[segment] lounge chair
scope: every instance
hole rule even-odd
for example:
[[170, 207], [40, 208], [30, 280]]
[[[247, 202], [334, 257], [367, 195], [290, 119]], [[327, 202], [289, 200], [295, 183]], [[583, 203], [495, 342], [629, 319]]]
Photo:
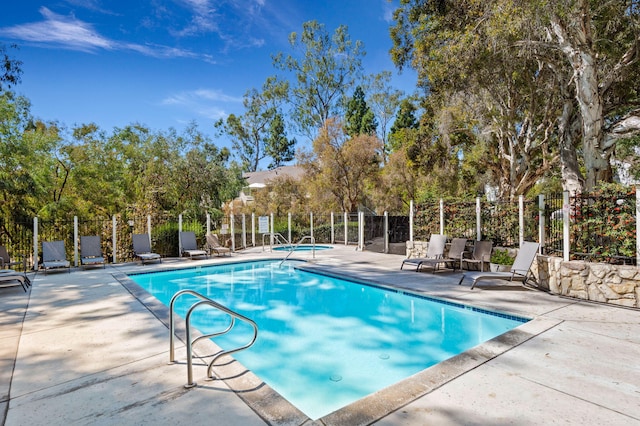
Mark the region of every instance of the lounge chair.
[[181, 241], [182, 256], [186, 255], [193, 259], [193, 257], [201, 257], [203, 256], [208, 257], [208, 253], [204, 250], [198, 249], [196, 239], [195, 233], [191, 231], [185, 231], [179, 233], [180, 243]]
[[106, 266], [106, 259], [103, 255], [101, 245], [101, 240], [100, 236], [81, 236], [80, 241], [81, 249], [80, 262], [83, 267], [90, 265], [98, 265], [102, 264], [104, 269]]
[[219, 241], [218, 236], [215, 234], [208, 233], [206, 236], [206, 242], [207, 240], [206, 248], [210, 250], [211, 252], [215, 252], [217, 256], [227, 254], [231, 255], [231, 249], [227, 247], [222, 246]]
[[22, 265], [23, 269], [26, 269], [26, 265], [24, 259], [21, 261], [16, 260], [12, 260], [5, 246], [0, 246], [0, 269], [11, 268], [14, 266]]
[[404, 259], [401, 268], [402, 271], [404, 264], [409, 264], [416, 265], [416, 271], [418, 271], [424, 262], [436, 259], [440, 259], [443, 257], [447, 236], [439, 234], [432, 234], [429, 241], [425, 257], [417, 258], [410, 258]]
[[416, 270], [428, 267], [432, 269], [434, 273], [441, 265], [450, 266], [455, 271], [457, 266], [459, 266], [463, 255], [466, 249], [467, 238], [453, 238], [447, 256], [433, 259], [429, 258], [422, 261]]
[[66, 268], [70, 271], [70, 262], [67, 260], [64, 241], [60, 241], [42, 242], [42, 266], [46, 274], [47, 270], [52, 269]]
[[525, 285], [528, 279], [531, 266], [538, 252], [539, 247], [539, 243], [533, 242], [524, 242], [520, 248], [512, 266], [509, 272], [487, 272], [481, 271], [464, 273], [459, 282], [459, 286], [463, 282], [465, 278], [471, 278], [473, 281], [471, 287], [472, 290], [478, 281], [483, 280], [499, 279], [513, 281], [522, 281]]
[[31, 282], [29, 278], [26, 274], [26, 270], [23, 274], [14, 270], [0, 270], [0, 277], [5, 276], [7, 276], [18, 275], [22, 277], [21, 282], [24, 278], [24, 282], [27, 287], [31, 286]]
[[27, 288], [30, 284], [30, 282], [26, 275], [13, 271], [8, 271], [0, 273], [0, 287], [9, 287], [21, 285], [24, 291], [26, 292]]
[[480, 241], [475, 241], [473, 251], [470, 258], [463, 258], [461, 262], [461, 269], [465, 269], [465, 265], [467, 270], [471, 270], [472, 265], [474, 270], [485, 271], [485, 264], [489, 266], [493, 243], [494, 242], [487, 240], [482, 240]]
[[161, 257], [159, 254], [151, 252], [151, 244], [149, 235], [147, 233], [143, 234], [133, 234], [132, 237], [133, 248], [135, 256], [139, 258], [142, 264], [146, 262], [161, 261]]

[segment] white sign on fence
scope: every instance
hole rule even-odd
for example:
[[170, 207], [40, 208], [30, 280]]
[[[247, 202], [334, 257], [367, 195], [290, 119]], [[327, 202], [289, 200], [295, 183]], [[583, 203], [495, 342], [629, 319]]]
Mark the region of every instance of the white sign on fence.
[[229, 225], [227, 224], [222, 224], [221, 227], [221, 234], [224, 235], [228, 234], [229, 232]]
[[265, 234], [269, 233], [269, 217], [267, 216], [261, 216], [259, 217], [258, 226], [258, 232], [261, 234]]

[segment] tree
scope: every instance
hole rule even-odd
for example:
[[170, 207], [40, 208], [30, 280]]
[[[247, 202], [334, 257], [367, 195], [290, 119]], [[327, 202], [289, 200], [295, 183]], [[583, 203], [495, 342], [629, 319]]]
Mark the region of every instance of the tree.
[[361, 41], [352, 42], [349, 36], [347, 27], [341, 24], [330, 37], [323, 24], [314, 21], [308, 21], [303, 24], [302, 34], [291, 33], [289, 37], [290, 45], [297, 55], [285, 55], [281, 52], [272, 57], [275, 68], [294, 73], [295, 80], [290, 89], [289, 98], [291, 105], [290, 113], [300, 132], [312, 139], [329, 117], [340, 116], [346, 93], [352, 89], [362, 70], [361, 58], [365, 55]]
[[[589, 0], [571, 0], [541, 3], [532, 1], [515, 3], [507, 0], [485, 3], [466, 3], [453, 5], [439, 1], [415, 1], [405, 0], [395, 14], [396, 24], [391, 31], [394, 41], [393, 58], [399, 66], [411, 65], [417, 69], [421, 84], [436, 92], [456, 90], [469, 95], [476, 93], [476, 77], [483, 75], [499, 78], [494, 86], [507, 88], [508, 80], [515, 76], [515, 81], [524, 82], [529, 93], [520, 107], [506, 95], [501, 103], [513, 111], [527, 111], [528, 129], [545, 129], [540, 134], [559, 148], [565, 188], [591, 189], [600, 181], [608, 181], [612, 179], [611, 156], [617, 141], [640, 133], [640, 114], [637, 104], [637, 80], [640, 75], [640, 67], [637, 56], [640, 44], [640, 10], [635, 2], [615, 1], [602, 3]], [[582, 178], [576, 159], [575, 142], [580, 142], [586, 176]], [[532, 80], [544, 91], [537, 93], [528, 86]], [[490, 78], [484, 77], [484, 89], [491, 90]], [[543, 132], [551, 132], [551, 139]]]
[[55, 150], [60, 140], [57, 127], [34, 120], [30, 113], [30, 104], [27, 98], [16, 96], [11, 92], [6, 91], [0, 94], [0, 197], [2, 201], [1, 210], [4, 218], [11, 218], [18, 223], [31, 218], [38, 212], [50, 188], [51, 172], [55, 166], [52, 154]]
[[268, 167], [270, 169], [276, 168], [281, 166], [285, 163], [293, 160], [295, 156], [294, 148], [296, 143], [295, 139], [289, 140], [286, 136], [283, 116], [278, 112], [271, 122], [269, 128], [269, 135], [265, 143], [265, 154], [273, 160]]
[[239, 117], [231, 113], [226, 120], [220, 119], [214, 124], [220, 134], [231, 137], [233, 147], [242, 164], [243, 170], [252, 172], [258, 169], [261, 160], [270, 157], [274, 160], [269, 167], [275, 167], [286, 161], [290, 161], [295, 144], [295, 139], [288, 140], [285, 133], [284, 125], [279, 108], [284, 98], [288, 85], [271, 77], [264, 83], [262, 93], [253, 88], [245, 94], [243, 102], [245, 113]]
[[401, 100], [393, 124], [390, 129], [389, 142], [389, 151], [394, 152], [402, 148], [403, 145], [406, 145], [405, 141], [409, 139], [406, 135], [408, 130], [416, 129], [419, 127], [419, 123], [415, 115], [417, 109], [411, 99], [407, 98]]
[[[0, 43], [0, 92], [11, 88], [21, 82], [22, 67], [22, 62], [9, 56], [6, 46]], [[11, 45], [12, 48], [17, 48], [17, 45]]]
[[357, 86], [355, 90], [352, 98], [348, 100], [345, 113], [345, 129], [348, 135], [352, 137], [362, 134], [369, 135], [375, 134], [377, 126], [377, 122], [373, 113], [367, 104], [364, 92], [361, 86]]
[[377, 120], [378, 125], [378, 135], [383, 143], [383, 149], [382, 153], [383, 159], [383, 164], [387, 163], [388, 154], [392, 151], [389, 145], [388, 127], [401, 103], [403, 92], [395, 89], [390, 85], [391, 77], [391, 71], [384, 71], [380, 73], [370, 76], [370, 80], [368, 84], [370, 93], [368, 102]]
[[381, 173], [380, 185], [376, 187], [375, 192], [376, 206], [392, 214], [405, 214], [409, 211], [410, 201], [419, 199], [419, 189], [425, 185], [424, 178], [413, 165], [407, 156], [406, 147], [400, 147], [399, 149], [391, 153], [387, 162]]
[[251, 206], [249, 213], [253, 212], [260, 215], [267, 215], [273, 212], [277, 218], [290, 213], [297, 215], [302, 215], [308, 213], [308, 187], [300, 180], [290, 176], [277, 176], [267, 182], [267, 187], [254, 192], [254, 202]]
[[612, 182], [611, 158], [617, 141], [640, 134], [640, 109], [638, 105], [638, 89], [637, 82], [640, 75], [639, 53], [640, 47], [640, 8], [636, 2], [616, 1], [603, 3], [587, 0], [573, 0], [549, 4], [544, 8], [531, 7], [532, 11], [542, 24], [532, 38], [523, 40], [523, 44], [532, 46], [537, 57], [548, 57], [549, 49], [561, 52], [573, 71], [567, 83], [572, 83], [582, 122], [582, 145], [586, 174], [586, 190], [594, 189], [599, 182]]
[[322, 129], [318, 137], [313, 144], [313, 152], [305, 154], [300, 162], [304, 168], [314, 190], [314, 194], [321, 194], [328, 193], [332, 194], [333, 200], [343, 212], [354, 212], [358, 210], [358, 206], [366, 204], [368, 184], [377, 181], [380, 165], [380, 159], [378, 154], [381, 148], [381, 141], [374, 135], [359, 135], [352, 138], [348, 138], [341, 123], [330, 118]]

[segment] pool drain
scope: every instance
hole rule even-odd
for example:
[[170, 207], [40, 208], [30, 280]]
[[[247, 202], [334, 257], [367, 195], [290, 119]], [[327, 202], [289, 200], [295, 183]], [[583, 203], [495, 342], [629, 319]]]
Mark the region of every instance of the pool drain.
[[390, 358], [390, 356], [388, 354], [384, 353], [379, 355], [379, 358], [385, 360]]
[[342, 380], [342, 376], [340, 375], [332, 375], [330, 378], [331, 381], [337, 382]]

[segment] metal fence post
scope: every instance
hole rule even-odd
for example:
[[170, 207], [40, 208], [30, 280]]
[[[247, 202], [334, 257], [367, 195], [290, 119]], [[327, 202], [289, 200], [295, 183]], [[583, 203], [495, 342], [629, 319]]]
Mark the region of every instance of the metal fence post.
[[242, 247], [245, 248], [247, 247], [246, 228], [246, 217], [245, 213], [242, 213]]
[[348, 245], [348, 214], [345, 210], [344, 215], [344, 236], [345, 234], [344, 240], [345, 238], [344, 244], [347, 245]]
[[637, 267], [640, 267], [640, 222], [639, 218], [640, 210], [640, 189], [637, 185], [636, 190], [636, 213], [635, 217], [636, 223], [636, 263]]
[[182, 232], [182, 222], [183, 218], [182, 214], [179, 214], [178, 217], [178, 229], [179, 233], [178, 238], [178, 251], [179, 257], [182, 257], [182, 244], [180, 236], [180, 232]]
[[389, 222], [388, 213], [386, 210], [384, 213], [384, 253], [387, 254], [389, 253]]
[[74, 267], [78, 267], [79, 260], [78, 253], [78, 217], [74, 215], [74, 239], [73, 243], [74, 249]]
[[116, 215], [113, 215], [112, 218], [112, 263], [116, 264], [117, 260], [117, 220]]
[[33, 270], [36, 271], [38, 270], [38, 259], [39, 255], [38, 246], [39, 245], [38, 238], [39, 238], [38, 231], [38, 218], [34, 216], [33, 221], [33, 254], [34, 257], [33, 262]]
[[288, 214], [288, 240], [289, 244], [293, 245], [292, 236], [292, 214], [290, 211]]
[[235, 235], [234, 231], [235, 227], [234, 224], [235, 220], [234, 215], [232, 212], [230, 215], [230, 225], [231, 245], [231, 250], [232, 252], [235, 251]]
[[207, 213], [206, 216], [206, 234], [210, 234], [211, 232], [211, 218], [210, 213]]
[[482, 238], [481, 209], [481, 201], [480, 197], [476, 197], [476, 231], [477, 239], [479, 242]]
[[252, 245], [254, 248], [256, 244], [255, 237], [255, 213], [254, 211], [251, 215], [251, 229], [252, 241]]
[[274, 244], [274, 228], [274, 213], [271, 213], [270, 216], [270, 246], [271, 248]]
[[330, 215], [331, 231], [330, 236], [330, 240], [331, 244], [334, 244], [335, 242], [335, 228], [334, 230], [335, 221], [334, 212], [332, 211]]
[[313, 213], [314, 212], [310, 212], [310, 235], [313, 240], [314, 232]]
[[440, 234], [443, 235], [444, 235], [444, 203], [443, 199], [440, 199], [439, 205], [440, 209]]
[[414, 239], [414, 227], [413, 229], [414, 221], [414, 201], [410, 199], [409, 219], [409, 239], [412, 243]]
[[519, 247], [522, 247], [524, 240], [524, 200], [523, 195], [520, 195], [518, 200], [519, 206]]
[[149, 238], [150, 246], [151, 248], [151, 237], [152, 233], [151, 224], [151, 215], [147, 215], [147, 231]]
[[569, 192], [564, 190], [563, 195], [563, 209], [562, 207], [563, 215], [563, 261], [569, 261], [570, 255], [570, 232], [569, 223], [570, 215]]
[[543, 193], [538, 196], [539, 203], [538, 204], [539, 239], [540, 247], [540, 253], [545, 253], [544, 246], [545, 248], [545, 236], [546, 238], [545, 227], [546, 222], [545, 213], [545, 197]]
[[364, 212], [360, 211], [359, 213], [358, 211], [358, 247], [360, 251], [363, 251], [364, 247]]

